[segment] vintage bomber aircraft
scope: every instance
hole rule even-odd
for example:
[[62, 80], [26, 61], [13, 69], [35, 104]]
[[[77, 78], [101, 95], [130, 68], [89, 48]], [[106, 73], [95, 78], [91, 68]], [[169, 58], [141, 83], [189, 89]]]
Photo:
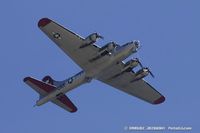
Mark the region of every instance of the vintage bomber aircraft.
[[[80, 36], [65, 28], [53, 21], [47, 18], [42, 18], [38, 23], [38, 27], [53, 41], [70, 57], [80, 66], [83, 70], [75, 75], [65, 80], [61, 81], [57, 81], [53, 80], [50, 76], [45, 76], [41, 81], [31, 77], [24, 78], [24, 82], [32, 88], [39, 93], [40, 97], [36, 104], [38, 106], [42, 105], [50, 101], [54, 103], [64, 109], [70, 112], [76, 112], [77, 108], [65, 94], [75, 88], [83, 84], [88, 83], [93, 79], [96, 79], [122, 91], [129, 94], [139, 98], [152, 104], [159, 104], [165, 101], [165, 97], [162, 95], [143, 79], [143, 78], [149, 74], [153, 76], [149, 69], [142, 66], [138, 59], [132, 59], [127, 62], [122, 61], [137, 51], [140, 45], [138, 41], [132, 41], [120, 46], [113, 42], [111, 42], [102, 47], [97, 46], [95, 43], [98, 39], [103, 37], [98, 34], [94, 33], [85, 38], [81, 37]], [[138, 65], [142, 68], [136, 72], [132, 70]]]

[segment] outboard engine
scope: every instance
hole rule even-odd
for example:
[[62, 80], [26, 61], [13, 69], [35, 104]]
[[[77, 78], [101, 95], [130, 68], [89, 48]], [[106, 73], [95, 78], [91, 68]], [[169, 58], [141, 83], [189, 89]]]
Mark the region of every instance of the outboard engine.
[[103, 39], [104, 38], [97, 33], [93, 33], [91, 34], [87, 37], [86, 37], [84, 41], [86, 43], [79, 48], [83, 48], [88, 46], [96, 42], [98, 38], [99, 40], [99, 38]]
[[148, 70], [150, 69], [146, 67], [141, 69], [135, 73], [135, 79], [131, 82], [137, 81], [145, 77], [150, 74], [154, 79], [154, 76], [150, 70]]

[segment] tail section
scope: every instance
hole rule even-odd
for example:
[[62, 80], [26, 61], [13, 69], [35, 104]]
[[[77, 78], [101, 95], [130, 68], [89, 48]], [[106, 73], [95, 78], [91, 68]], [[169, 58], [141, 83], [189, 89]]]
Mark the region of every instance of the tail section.
[[62, 85], [64, 81], [57, 81], [53, 80], [50, 76], [45, 76], [42, 80], [42, 81], [36, 79], [31, 77], [28, 77], [24, 78], [24, 82], [37, 92], [40, 94], [40, 98], [36, 103], [37, 106], [39, 106], [49, 101], [53, 102], [54, 103], [64, 109], [70, 112], [76, 112], [77, 110], [76, 106], [72, 103], [72, 102], [65, 94], [61, 93], [57, 93], [57, 88], [61, 83]]
[[48, 84], [44, 82], [38, 80], [31, 77], [26, 77], [25, 79], [24, 77], [24, 82], [37, 92], [42, 96], [44, 96], [48, 94], [49, 93], [53, 92], [56, 88], [56, 87], [50, 84]]
[[48, 75], [46, 76], [42, 79], [43, 82], [53, 85], [57, 87], [64, 83], [66, 81], [56, 81]]

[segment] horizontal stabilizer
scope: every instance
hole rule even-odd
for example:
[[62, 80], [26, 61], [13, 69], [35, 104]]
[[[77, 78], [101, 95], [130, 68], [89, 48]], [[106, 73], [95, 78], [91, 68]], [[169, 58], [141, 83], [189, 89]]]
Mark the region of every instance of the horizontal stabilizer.
[[64, 109], [72, 113], [77, 111], [77, 108], [72, 102], [65, 94], [60, 94], [62, 95], [59, 95], [56, 99], [52, 100], [52, 102]]
[[44, 82], [31, 77], [26, 77], [25, 79], [24, 77], [24, 82], [32, 88], [41, 95], [44, 96], [53, 91], [57, 88], [56, 87], [47, 83]]

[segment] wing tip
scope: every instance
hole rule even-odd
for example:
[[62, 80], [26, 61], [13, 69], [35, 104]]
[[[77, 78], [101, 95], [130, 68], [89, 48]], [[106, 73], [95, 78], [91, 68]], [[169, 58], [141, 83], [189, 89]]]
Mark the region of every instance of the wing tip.
[[68, 107], [68, 109], [67, 110], [71, 113], [73, 113], [77, 111], [78, 109], [77, 108], [72, 102], [66, 95], [61, 95], [61, 96], [57, 98], [57, 99]]
[[43, 27], [50, 23], [52, 21], [48, 18], [44, 18], [40, 19], [38, 23], [38, 27]]
[[25, 82], [29, 80], [30, 78], [31, 77], [26, 77], [22, 80]]
[[69, 112], [73, 113], [77, 112], [78, 109], [76, 107], [74, 108]]
[[154, 101], [153, 104], [160, 104], [164, 102], [165, 100], [165, 98], [166, 97], [162, 96], [161, 97]]

